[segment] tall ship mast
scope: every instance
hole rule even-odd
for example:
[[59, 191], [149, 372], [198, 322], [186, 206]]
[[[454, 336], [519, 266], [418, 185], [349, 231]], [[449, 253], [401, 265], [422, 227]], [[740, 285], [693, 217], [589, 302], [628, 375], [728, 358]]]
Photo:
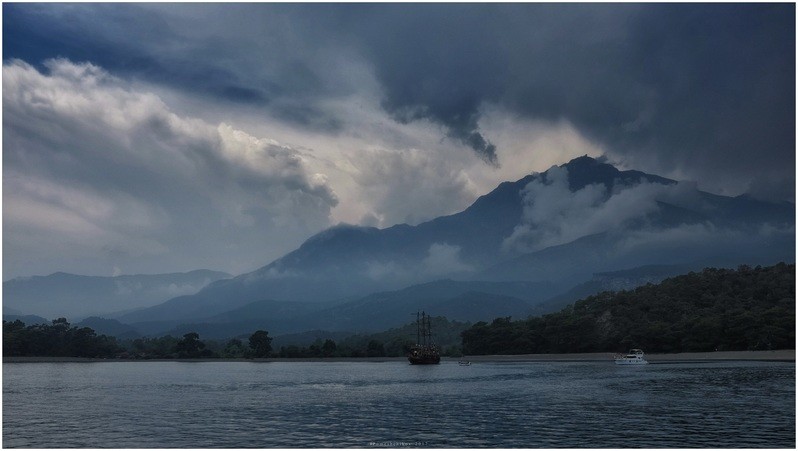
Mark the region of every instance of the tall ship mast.
[[423, 312], [416, 312], [417, 318], [417, 337], [416, 344], [412, 346], [408, 355], [408, 359], [411, 364], [440, 364], [440, 352], [438, 346], [433, 342], [431, 327], [431, 316], [427, 315]]

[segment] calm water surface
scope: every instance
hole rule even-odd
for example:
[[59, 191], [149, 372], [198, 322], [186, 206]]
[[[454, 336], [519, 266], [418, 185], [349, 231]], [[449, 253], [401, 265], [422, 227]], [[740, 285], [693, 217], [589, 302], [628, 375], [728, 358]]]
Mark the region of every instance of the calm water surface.
[[610, 363], [475, 363], [467, 368], [448, 361], [436, 366], [411, 366], [403, 362], [370, 363], [252, 362], [112, 362], [104, 363], [20, 363], [3, 365], [3, 447], [133, 447], [404, 447], [795, 447], [795, 363], [747, 362], [653, 364], [642, 367], [619, 367]]

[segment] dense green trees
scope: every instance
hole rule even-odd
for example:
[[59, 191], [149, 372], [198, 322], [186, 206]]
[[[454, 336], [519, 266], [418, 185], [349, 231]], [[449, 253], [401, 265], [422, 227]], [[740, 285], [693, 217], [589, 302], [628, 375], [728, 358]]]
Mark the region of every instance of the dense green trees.
[[242, 358], [248, 356], [248, 350], [245, 348], [243, 342], [239, 339], [235, 338], [228, 341], [225, 346], [220, 355], [225, 358]]
[[192, 332], [184, 335], [182, 339], [178, 341], [175, 348], [178, 358], [190, 358], [213, 357], [213, 353], [209, 350], [206, 349], [206, 344], [199, 340], [199, 334]]
[[272, 350], [271, 342], [272, 338], [268, 336], [268, 332], [263, 330], [258, 330], [249, 337], [249, 345], [253, 352], [253, 356], [259, 358], [268, 357]]
[[199, 335], [195, 333], [185, 334], [181, 340], [171, 336], [152, 338], [141, 338], [120, 343], [114, 338], [103, 335], [97, 335], [95, 331], [87, 327], [71, 327], [66, 319], [60, 318], [48, 324], [27, 326], [19, 320], [12, 322], [3, 321], [3, 351], [5, 356], [40, 357], [69, 357], [150, 359], [169, 358], [211, 358], [219, 356], [207, 348], [205, 344], [199, 340]]
[[[378, 333], [350, 336], [337, 343], [330, 339], [323, 341], [319, 339], [307, 347], [293, 346], [281, 346], [278, 356], [286, 358], [354, 357], [401, 357], [406, 355], [416, 340], [416, 326], [414, 321], [403, 326]], [[432, 321], [433, 339], [441, 347], [443, 355], [456, 356], [461, 356], [460, 344], [461, 340], [460, 333], [469, 327], [471, 323], [463, 323], [455, 321], [449, 321], [444, 317], [433, 317]]]
[[12, 322], [3, 321], [3, 352], [5, 356], [42, 356], [65, 357], [112, 357], [119, 353], [121, 349], [114, 338], [96, 334], [94, 330], [86, 327], [80, 328], [72, 327], [64, 317], [52, 321], [51, 325], [41, 324], [27, 326], [19, 320]]
[[521, 321], [499, 318], [490, 323], [480, 322], [462, 333], [465, 354], [504, 354], [624, 351], [636, 346], [650, 352], [672, 352], [734, 350], [791, 349], [795, 347], [795, 266], [782, 263], [768, 268], [742, 266], [735, 270], [708, 268], [701, 272], [667, 279], [658, 285], [649, 284], [630, 291], [600, 293], [577, 302], [559, 312]]
[[322, 353], [324, 357], [328, 357], [332, 356], [335, 352], [337, 348], [337, 346], [335, 342], [334, 341], [330, 339], [326, 339], [324, 343], [321, 348]]
[[367, 346], [366, 353], [366, 357], [385, 357], [385, 352], [384, 345], [382, 342], [375, 340], [370, 340]]
[[178, 339], [170, 335], [152, 338], [140, 338], [125, 342], [126, 347], [128, 351], [125, 356], [134, 358], [147, 359], [170, 358], [177, 358], [177, 347]]

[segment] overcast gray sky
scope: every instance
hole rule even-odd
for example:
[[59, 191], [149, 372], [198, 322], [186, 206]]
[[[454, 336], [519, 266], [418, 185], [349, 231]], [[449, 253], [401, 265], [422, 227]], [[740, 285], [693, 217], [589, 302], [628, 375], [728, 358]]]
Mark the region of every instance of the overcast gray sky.
[[214, 269], [240, 274], [263, 265], [298, 246], [308, 236], [338, 222], [384, 227], [403, 222], [412, 224], [461, 210], [496, 185], [583, 155], [605, 155], [618, 166], [696, 182], [701, 190], [727, 195], [750, 194], [762, 199], [795, 201], [795, 5], [595, 4], [3, 4], [3, 278], [66, 271], [102, 275]]

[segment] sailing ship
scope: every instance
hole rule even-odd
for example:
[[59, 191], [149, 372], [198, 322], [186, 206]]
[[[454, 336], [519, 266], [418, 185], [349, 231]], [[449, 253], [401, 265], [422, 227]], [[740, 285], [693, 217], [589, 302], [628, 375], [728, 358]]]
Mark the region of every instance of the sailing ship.
[[423, 312], [416, 312], [417, 318], [417, 337], [416, 344], [412, 346], [407, 356], [410, 364], [440, 364], [440, 352], [438, 346], [433, 342], [431, 328], [431, 316], [427, 315]]

